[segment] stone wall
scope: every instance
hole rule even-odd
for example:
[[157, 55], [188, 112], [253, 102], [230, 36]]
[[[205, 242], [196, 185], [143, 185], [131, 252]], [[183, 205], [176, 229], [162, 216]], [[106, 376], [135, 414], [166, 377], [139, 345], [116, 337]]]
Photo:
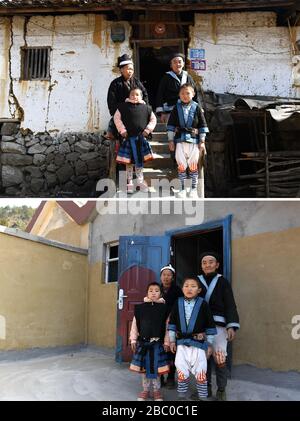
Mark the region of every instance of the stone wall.
[[95, 187], [98, 180], [108, 175], [109, 155], [109, 141], [103, 139], [100, 133], [81, 133], [77, 132], [63, 133], [53, 136], [46, 132], [34, 134], [20, 129], [18, 123], [3, 123], [0, 131], [1, 153], [1, 170], [0, 183], [1, 195], [19, 197], [29, 196], [48, 197], [92, 197], [95, 193]]

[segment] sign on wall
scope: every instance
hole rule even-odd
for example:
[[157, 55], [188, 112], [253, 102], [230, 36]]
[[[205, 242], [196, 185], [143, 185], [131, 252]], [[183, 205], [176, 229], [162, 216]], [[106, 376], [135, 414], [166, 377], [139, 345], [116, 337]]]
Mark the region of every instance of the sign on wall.
[[195, 71], [205, 71], [206, 69], [205, 49], [190, 49], [190, 57], [191, 69], [193, 69]]

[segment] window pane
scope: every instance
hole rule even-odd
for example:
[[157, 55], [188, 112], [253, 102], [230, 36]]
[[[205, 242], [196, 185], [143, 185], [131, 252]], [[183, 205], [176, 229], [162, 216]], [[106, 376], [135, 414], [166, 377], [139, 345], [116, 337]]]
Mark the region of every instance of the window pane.
[[116, 282], [118, 279], [118, 261], [114, 261], [116, 262], [110, 262], [108, 266], [108, 282]]
[[50, 68], [49, 63], [51, 48], [49, 47], [25, 47], [21, 49], [22, 53], [21, 55], [22, 59], [22, 80], [48, 80], [50, 77]]
[[114, 246], [110, 246], [110, 253], [109, 257], [110, 259], [113, 258], [117, 258], [118, 256], [118, 245]]

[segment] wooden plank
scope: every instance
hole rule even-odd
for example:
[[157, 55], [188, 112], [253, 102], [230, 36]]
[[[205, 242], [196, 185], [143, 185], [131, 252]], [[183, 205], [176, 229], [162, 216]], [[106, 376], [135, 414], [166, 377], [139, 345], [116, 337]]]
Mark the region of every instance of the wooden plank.
[[271, 9], [281, 7], [285, 9], [285, 10], [294, 5], [294, 1], [271, 0], [269, 1], [256, 2], [250, 1], [238, 1], [232, 2], [196, 3], [188, 4], [184, 2], [180, 4], [176, 3], [167, 4], [157, 3], [156, 4], [145, 2], [141, 4], [137, 3], [133, 4], [131, 2], [119, 4], [112, 3], [111, 5], [95, 5], [79, 7], [78, 6], [71, 6], [41, 7], [18, 7], [0, 7], [0, 16], [19, 14], [25, 15], [42, 14], [60, 14], [71, 13], [75, 14], [82, 13], [94, 13], [98, 12], [111, 11], [116, 9], [116, 7], [121, 10], [148, 10], [173, 11], [201, 11], [246, 10]]
[[[273, 151], [269, 153], [269, 157], [289, 157], [300, 156], [300, 151]], [[264, 158], [265, 154], [264, 152], [242, 152], [241, 155], [244, 155], [249, 158], [252, 157], [259, 157]]]

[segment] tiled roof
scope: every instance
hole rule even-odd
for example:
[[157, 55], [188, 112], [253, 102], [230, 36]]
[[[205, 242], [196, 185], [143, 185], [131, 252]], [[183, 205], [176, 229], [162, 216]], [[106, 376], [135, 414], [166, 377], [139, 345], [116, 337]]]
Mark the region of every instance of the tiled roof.
[[227, 8], [233, 7], [237, 8], [269, 6], [289, 6], [296, 4], [297, 0], [268, 0], [270, 1], [262, 0], [110, 0], [112, 1], [104, 0], [0, 0], [0, 8], [41, 8], [78, 7], [84, 8], [102, 6], [112, 7], [119, 6], [126, 8], [137, 6], [142, 6], [149, 7], [149, 5], [193, 5], [198, 7], [202, 6], [207, 8], [210, 7], [222, 6], [223, 4]]

